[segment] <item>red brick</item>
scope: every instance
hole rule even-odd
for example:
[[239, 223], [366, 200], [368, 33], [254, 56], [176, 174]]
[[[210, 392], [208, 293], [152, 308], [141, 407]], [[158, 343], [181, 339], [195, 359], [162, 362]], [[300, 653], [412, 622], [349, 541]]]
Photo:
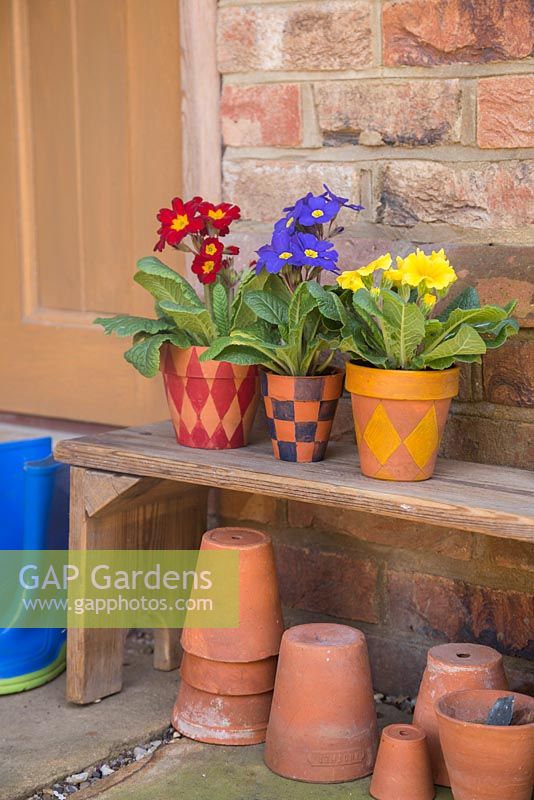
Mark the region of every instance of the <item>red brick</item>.
[[414, 573], [391, 571], [387, 577], [387, 588], [390, 622], [396, 630], [402, 629], [438, 641], [473, 641], [495, 647], [503, 653], [534, 659], [534, 595], [512, 591], [507, 591], [469, 584], [464, 581]]
[[442, 442], [440, 453], [448, 458], [534, 470], [534, 422], [502, 418], [487, 418], [477, 405], [471, 407], [463, 403], [458, 411], [453, 410], [449, 417]]
[[290, 526], [306, 528], [310, 527], [347, 534], [359, 540], [375, 543], [397, 549], [428, 552], [451, 558], [467, 561], [472, 557], [474, 536], [461, 531], [424, 525], [416, 525], [412, 522], [377, 515], [297, 502], [288, 502], [288, 521]]
[[487, 556], [490, 562], [497, 567], [534, 573], [534, 547], [529, 543], [510, 540], [504, 540], [492, 537], [485, 537], [487, 540], [485, 544]]
[[461, 94], [458, 80], [433, 80], [391, 81], [342, 81], [319, 83], [314, 87], [319, 123], [326, 144], [360, 143], [362, 135], [377, 134], [377, 143], [413, 146], [455, 142], [459, 141], [461, 108]]
[[278, 542], [275, 547], [282, 602], [286, 606], [333, 616], [339, 618], [375, 623], [379, 621], [377, 590], [378, 569], [371, 561], [356, 558], [349, 552], [340, 553], [320, 550], [315, 546], [300, 547]]
[[266, 524], [277, 522], [277, 517], [278, 502], [275, 498], [267, 497], [268, 496], [228, 490], [221, 490], [219, 497], [219, 513], [226, 523], [231, 522], [242, 522], [247, 521], [260, 522]]
[[315, 2], [303, 2], [280, 5], [266, 5], [220, 8], [218, 18], [218, 54], [219, 68], [222, 73], [239, 72], [254, 70], [316, 70], [355, 69], [372, 65], [370, 10], [370, 2], [366, 0], [315, 0]]
[[226, 145], [237, 146], [298, 146], [301, 140], [301, 109], [300, 86], [296, 84], [266, 84], [249, 86], [237, 85], [226, 85], [222, 94], [221, 109], [223, 140]]
[[514, 338], [505, 344], [502, 348], [488, 351], [483, 360], [483, 375], [485, 395], [489, 402], [530, 408], [534, 407], [534, 340], [525, 340]]
[[426, 65], [460, 63], [474, 63], [525, 58], [531, 54], [534, 48], [534, 21], [530, 0], [436, 0], [392, 0], [383, 8], [383, 43], [384, 63], [388, 65]]
[[523, 75], [483, 78], [478, 83], [477, 101], [478, 105], [477, 130], [477, 138], [479, 146], [485, 148], [513, 148], [534, 146], [534, 76]]
[[379, 212], [379, 221], [396, 226], [413, 226], [419, 222], [430, 223], [447, 223], [463, 227], [511, 229], [534, 223], [534, 161], [518, 161], [491, 163], [444, 164], [431, 161], [405, 161], [390, 163], [384, 168], [381, 201]]
[[359, 169], [351, 163], [330, 163], [276, 160], [233, 160], [225, 159], [223, 166], [224, 183], [223, 192], [225, 197], [230, 199], [241, 207], [243, 219], [273, 222], [281, 216], [282, 210], [288, 203], [310, 191], [321, 192], [324, 181], [337, 193], [349, 197], [356, 203], [359, 199]]

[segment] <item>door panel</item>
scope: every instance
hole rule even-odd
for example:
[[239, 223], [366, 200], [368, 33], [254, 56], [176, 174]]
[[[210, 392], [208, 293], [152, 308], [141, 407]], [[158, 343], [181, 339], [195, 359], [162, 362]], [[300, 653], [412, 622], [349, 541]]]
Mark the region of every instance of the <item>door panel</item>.
[[[160, 381], [141, 378], [121, 357], [129, 341], [112, 339], [90, 323], [98, 314], [124, 312], [152, 314], [152, 301], [132, 280], [136, 259], [151, 253], [156, 237], [155, 211], [181, 190], [181, 156], [178, 0], [0, 0], [0, 232], [2, 288], [0, 296], [0, 410], [119, 424], [149, 422], [167, 415]], [[169, 265], [179, 267], [177, 254], [169, 253]]]

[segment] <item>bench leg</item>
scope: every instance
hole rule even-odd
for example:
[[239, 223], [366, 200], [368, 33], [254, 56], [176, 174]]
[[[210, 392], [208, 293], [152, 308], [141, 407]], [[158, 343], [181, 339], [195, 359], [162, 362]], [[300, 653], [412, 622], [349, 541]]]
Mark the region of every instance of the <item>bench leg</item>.
[[[71, 469], [70, 549], [197, 549], [206, 524], [207, 490], [170, 481], [112, 474], [75, 467]], [[79, 704], [85, 704], [122, 690], [122, 666], [126, 631], [119, 629], [70, 629], [67, 640], [67, 700]], [[155, 639], [154, 665], [160, 669], [174, 669], [179, 664], [178, 645], [180, 630], [162, 630], [157, 632]]]

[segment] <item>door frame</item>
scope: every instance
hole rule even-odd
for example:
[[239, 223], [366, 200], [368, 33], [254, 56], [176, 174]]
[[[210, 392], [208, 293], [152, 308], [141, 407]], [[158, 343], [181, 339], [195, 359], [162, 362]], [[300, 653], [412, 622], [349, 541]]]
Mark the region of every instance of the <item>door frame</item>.
[[220, 202], [222, 190], [222, 146], [220, 108], [221, 79], [217, 64], [217, 0], [179, 0], [182, 108], [182, 191], [184, 196], [201, 195], [212, 202]]

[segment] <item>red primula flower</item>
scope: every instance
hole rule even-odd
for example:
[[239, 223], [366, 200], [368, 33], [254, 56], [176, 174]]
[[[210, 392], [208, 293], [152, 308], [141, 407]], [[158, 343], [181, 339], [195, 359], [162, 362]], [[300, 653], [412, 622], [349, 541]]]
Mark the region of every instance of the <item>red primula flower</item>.
[[162, 223], [157, 232], [160, 237], [153, 250], [162, 251], [167, 243], [172, 246], [178, 245], [188, 234], [200, 232], [204, 228], [205, 222], [202, 216], [195, 216], [200, 208], [202, 199], [198, 196], [185, 203], [178, 196], [172, 200], [172, 209], [161, 208], [156, 218]]
[[199, 213], [203, 215], [207, 223], [218, 231], [219, 235], [224, 236], [229, 232], [229, 227], [232, 222], [240, 218], [240, 207], [227, 203], [222, 203], [215, 205], [208, 202], [203, 202], [199, 207]]
[[221, 258], [224, 248], [223, 244], [216, 237], [208, 237], [203, 239], [199, 255], [205, 258], [213, 259], [217, 261]]
[[215, 256], [211, 257], [206, 257], [201, 254], [199, 254], [193, 259], [192, 270], [198, 277], [201, 283], [206, 284], [213, 283], [216, 279], [218, 273], [222, 267], [222, 262], [220, 258]]
[[232, 245], [225, 247], [224, 253], [229, 255], [234, 256], [238, 255], [240, 251], [239, 247]]

